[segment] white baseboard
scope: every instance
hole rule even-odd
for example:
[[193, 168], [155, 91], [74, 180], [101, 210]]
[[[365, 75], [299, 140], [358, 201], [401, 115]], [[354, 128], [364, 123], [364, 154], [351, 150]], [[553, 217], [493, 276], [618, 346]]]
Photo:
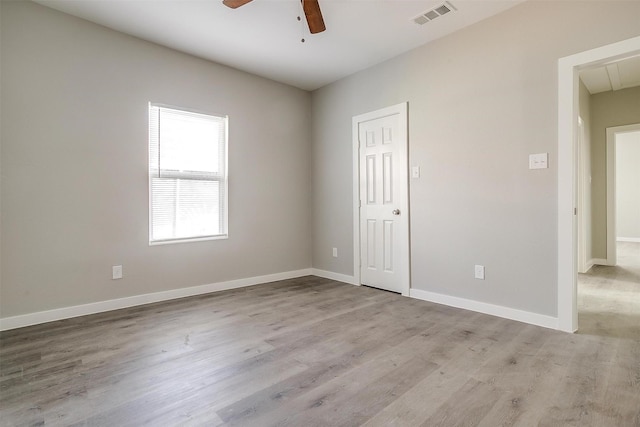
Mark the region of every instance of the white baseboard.
[[311, 274], [317, 276], [338, 281], [350, 284], [356, 285], [354, 276], [345, 275], [333, 272], [312, 268], [311, 270]]
[[[261, 284], [276, 281], [312, 275], [356, 285], [354, 276], [345, 275], [318, 269], [305, 269], [203, 285], [133, 296], [129, 297], [86, 304], [4, 318], [0, 318], [0, 330], [7, 330], [70, 318], [158, 302]], [[558, 318], [495, 305], [411, 288], [409, 297], [483, 313], [545, 327], [553, 329], [558, 329]], [[593, 260], [596, 264], [601, 261], [607, 260]]]
[[16, 316], [0, 319], [0, 330], [8, 330], [38, 324], [86, 315], [168, 300], [232, 289], [256, 285], [275, 281], [301, 277], [314, 274], [310, 268], [305, 269], [222, 282], [158, 292], [74, 306]]
[[[413, 298], [469, 310], [483, 313], [552, 329], [558, 329], [558, 318], [510, 308], [476, 301], [415, 289], [410, 289], [409, 296]], [[356, 285], [354, 276], [350, 276], [323, 270], [315, 269], [311, 269], [311, 274], [321, 277]]]
[[588, 273], [595, 264], [593, 259], [587, 261], [584, 271], [579, 271], [578, 269], [578, 273], [584, 274]]
[[619, 242], [629, 242], [640, 243], [640, 238], [634, 237], [618, 237], [615, 239]]
[[445, 305], [500, 317], [552, 329], [558, 329], [559, 325], [558, 318], [554, 317], [501, 306], [471, 300], [417, 289], [410, 289], [410, 296], [414, 298]]
[[595, 265], [608, 265], [608, 261], [605, 259], [591, 259], [586, 262], [585, 270], [583, 271], [578, 271], [578, 273], [585, 274], [589, 272], [593, 267]]

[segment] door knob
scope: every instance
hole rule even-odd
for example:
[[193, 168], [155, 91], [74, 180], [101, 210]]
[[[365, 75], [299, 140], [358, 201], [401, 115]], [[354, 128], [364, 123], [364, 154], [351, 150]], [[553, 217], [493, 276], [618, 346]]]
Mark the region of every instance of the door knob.
[[398, 216], [396, 215], [400, 215], [400, 210], [398, 209], [394, 209], [392, 212], [392, 214]]

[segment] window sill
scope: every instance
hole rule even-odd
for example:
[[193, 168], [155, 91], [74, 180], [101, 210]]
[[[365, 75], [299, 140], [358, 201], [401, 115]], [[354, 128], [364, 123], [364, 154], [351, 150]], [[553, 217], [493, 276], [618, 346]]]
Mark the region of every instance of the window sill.
[[223, 234], [225, 235], [208, 236], [188, 238], [165, 240], [150, 241], [148, 246], [155, 246], [171, 244], [192, 242], [196, 242], [214, 240], [221, 240], [228, 239], [228, 234]]

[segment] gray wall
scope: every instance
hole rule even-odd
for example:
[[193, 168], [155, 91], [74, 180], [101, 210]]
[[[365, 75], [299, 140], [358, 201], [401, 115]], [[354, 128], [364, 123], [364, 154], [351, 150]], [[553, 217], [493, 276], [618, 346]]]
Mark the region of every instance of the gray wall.
[[640, 240], [640, 131], [618, 134], [616, 137], [616, 227], [617, 237]]
[[640, 87], [599, 93], [591, 96], [591, 117], [592, 121], [591, 130], [592, 143], [591, 147], [592, 167], [592, 212], [593, 226], [592, 230], [593, 248], [593, 258], [606, 259], [607, 253], [606, 230], [607, 226], [606, 207], [606, 128], [611, 127], [640, 123]]
[[[2, 1], [1, 44], [2, 241], [1, 312], [3, 317], [159, 291], [294, 270], [311, 267], [310, 224], [310, 94], [306, 92], [151, 44], [32, 3]], [[147, 135], [147, 103], [152, 101], [230, 116], [229, 240], [148, 247]], [[111, 265], [124, 265], [124, 280], [111, 281]]]
[[[421, 166], [422, 178], [410, 181], [411, 213], [411, 272], [413, 288], [555, 316], [557, 312], [557, 134], [558, 58], [639, 35], [640, 2], [546, 2], [528, 1], [501, 14], [315, 91], [312, 98], [313, 256], [314, 267], [348, 275], [353, 274], [352, 245], [352, 160], [351, 117], [404, 101], [409, 101], [409, 138], [410, 164]], [[528, 154], [544, 152], [550, 154], [550, 169], [528, 170]], [[473, 264], [486, 265], [486, 281], [473, 280]], [[331, 258], [331, 247], [338, 247], [340, 258]]]

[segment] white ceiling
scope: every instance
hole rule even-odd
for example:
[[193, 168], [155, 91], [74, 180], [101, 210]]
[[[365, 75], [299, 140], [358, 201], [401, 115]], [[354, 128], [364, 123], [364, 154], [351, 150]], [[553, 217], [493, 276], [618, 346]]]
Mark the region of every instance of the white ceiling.
[[640, 86], [640, 56], [636, 56], [594, 68], [591, 68], [580, 71], [580, 77], [583, 82], [591, 94]]
[[353, 73], [366, 68], [515, 6], [524, 0], [449, 0], [458, 11], [449, 13], [423, 25], [414, 24], [413, 18], [430, 9], [442, 5], [445, 1], [419, 0], [319, 0], [327, 29], [324, 33], [310, 35], [305, 21], [300, 22], [296, 19], [301, 12], [300, 0], [255, 0], [235, 10], [225, 7], [220, 0], [35, 0], [41, 4], [152, 42], [307, 90], [313, 90]]

